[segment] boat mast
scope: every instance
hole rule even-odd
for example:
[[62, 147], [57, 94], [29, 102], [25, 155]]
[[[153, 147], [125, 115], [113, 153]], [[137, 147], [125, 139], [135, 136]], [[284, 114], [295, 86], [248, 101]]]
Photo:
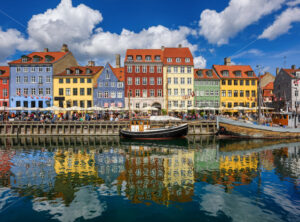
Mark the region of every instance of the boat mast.
[[168, 103], [168, 81], [167, 79], [166, 86], [166, 106], [167, 116], [168, 114], [168, 108], [169, 110]]
[[129, 117], [129, 122], [131, 119], [131, 115], [130, 102], [130, 91], [128, 88], [128, 103]]
[[260, 86], [261, 80], [260, 82], [261, 78], [261, 66], [259, 65], [257, 65], [257, 68], [259, 72], [258, 81], [258, 94], [257, 92], [258, 96], [257, 94], [258, 111], [258, 123], [260, 123], [261, 119], [261, 98], [262, 100], [261, 95], [261, 84]]

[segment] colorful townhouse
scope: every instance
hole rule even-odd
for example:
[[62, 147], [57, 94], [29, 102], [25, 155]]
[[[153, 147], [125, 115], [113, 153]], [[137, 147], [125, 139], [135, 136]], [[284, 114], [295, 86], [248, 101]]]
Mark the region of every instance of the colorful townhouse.
[[219, 108], [220, 104], [220, 80], [217, 74], [211, 69], [194, 69], [194, 89], [195, 93], [194, 102], [194, 106], [200, 108], [208, 107], [213, 108]]
[[126, 55], [124, 63], [125, 73], [125, 107], [128, 108], [128, 101], [130, 98], [131, 107], [129, 108], [139, 110], [142, 108], [154, 107], [160, 110], [164, 108], [163, 99], [163, 51], [160, 49], [127, 49]]
[[97, 80], [96, 84], [94, 86], [93, 101], [94, 99], [94, 106], [108, 108], [115, 108], [113, 107], [123, 108], [125, 107], [124, 92], [124, 68], [120, 67], [116, 68], [114, 68], [108, 63], [107, 63], [104, 68], [99, 77]]
[[224, 58], [224, 65], [213, 65], [213, 71], [219, 76], [220, 80], [220, 100], [221, 106], [224, 110], [233, 111], [235, 110], [232, 108], [239, 106], [252, 108], [257, 106], [257, 86], [258, 79], [255, 74], [250, 65], [232, 65], [230, 58]]
[[77, 65], [77, 61], [69, 50], [66, 44], [64, 44], [59, 52], [52, 52], [45, 48], [43, 52], [33, 52], [27, 55], [23, 55], [20, 59], [13, 61], [9, 63], [10, 71], [10, 80], [9, 101], [10, 107], [25, 107], [32, 108], [36, 107], [41, 108], [49, 107], [53, 105], [53, 75], [61, 72], [68, 67]]
[[168, 84], [164, 84], [164, 95], [165, 107], [171, 110], [186, 111], [188, 107], [192, 107], [194, 99], [194, 68], [193, 57], [189, 49], [190, 48], [182, 48], [180, 44], [177, 48], [166, 48], [162, 47], [163, 55], [163, 62], [164, 82]]
[[87, 66], [80, 66], [68, 67], [62, 72], [54, 75], [53, 80], [54, 89], [53, 87], [54, 106], [65, 108], [73, 107], [74, 106], [84, 108], [88, 108], [93, 106], [93, 87], [101, 73], [103, 69], [103, 66], [95, 66], [95, 63], [91, 60]]
[[9, 81], [10, 71], [9, 66], [0, 66], [0, 107], [8, 107], [9, 105]]

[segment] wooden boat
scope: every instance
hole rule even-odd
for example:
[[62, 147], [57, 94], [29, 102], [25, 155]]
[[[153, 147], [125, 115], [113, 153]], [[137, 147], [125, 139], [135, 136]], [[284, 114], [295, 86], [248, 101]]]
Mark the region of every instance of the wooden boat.
[[228, 137], [235, 138], [252, 138], [259, 139], [257, 138], [268, 139], [292, 138], [300, 138], [300, 128], [277, 127], [272, 126], [260, 125], [255, 124], [250, 122], [246, 122], [219, 117], [218, 116], [217, 121], [218, 132], [217, 133], [220, 138], [224, 138]]
[[150, 125], [150, 120], [131, 120], [129, 126], [129, 128], [120, 130], [120, 136], [124, 138], [135, 139], [165, 139], [178, 138], [186, 136], [188, 132], [188, 125], [187, 123], [183, 124], [173, 125], [166, 125], [165, 127], [157, 128], [151, 128]]

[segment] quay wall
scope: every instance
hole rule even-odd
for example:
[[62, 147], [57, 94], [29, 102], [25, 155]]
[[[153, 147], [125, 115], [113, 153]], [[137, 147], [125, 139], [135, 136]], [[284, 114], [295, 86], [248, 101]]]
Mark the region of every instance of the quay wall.
[[[77, 122], [72, 121], [72, 122], [43, 123], [37, 122], [23, 122], [5, 122], [0, 124], [0, 137], [3, 136], [118, 136], [121, 129], [127, 127], [129, 123], [128, 121], [113, 122], [107, 121], [99, 121]], [[212, 135], [216, 133], [217, 129], [216, 122], [214, 121], [188, 121], [189, 127], [189, 135]], [[152, 126], [162, 127], [166, 124], [163, 122], [151, 122]]]

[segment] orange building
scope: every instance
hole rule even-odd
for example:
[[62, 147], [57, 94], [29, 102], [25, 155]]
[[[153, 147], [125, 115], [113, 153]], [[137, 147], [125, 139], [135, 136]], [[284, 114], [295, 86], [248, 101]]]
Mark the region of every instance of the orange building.
[[0, 66], [0, 107], [8, 107], [9, 105], [9, 78], [10, 70], [8, 66]]

